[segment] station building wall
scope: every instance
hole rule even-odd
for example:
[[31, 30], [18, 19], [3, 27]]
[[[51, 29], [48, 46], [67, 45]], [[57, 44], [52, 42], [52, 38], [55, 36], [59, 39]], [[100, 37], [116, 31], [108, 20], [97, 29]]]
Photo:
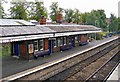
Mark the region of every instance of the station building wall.
[[[63, 47], [71, 47], [69, 46], [75, 47], [79, 46], [79, 43], [82, 42], [86, 42], [88, 38], [87, 39], [87, 34], [83, 34], [85, 35], [75, 35], [69, 36], [55, 37], [51, 39], [50, 38], [40, 39], [33, 40], [27, 41], [21, 41], [9, 43], [2, 44], [2, 46], [0, 46], [0, 56], [3, 56], [1, 55], [6, 56], [15, 55], [20, 57], [23, 58], [28, 59], [32, 59], [34, 54], [34, 52], [45, 51], [45, 50], [49, 50], [50, 47], [52, 47], [52, 53], [59, 52], [62, 46]], [[49, 40], [53, 40], [50, 42], [52, 42], [51, 46], [50, 44], [49, 46]], [[2, 51], [2, 55], [1, 53]]]

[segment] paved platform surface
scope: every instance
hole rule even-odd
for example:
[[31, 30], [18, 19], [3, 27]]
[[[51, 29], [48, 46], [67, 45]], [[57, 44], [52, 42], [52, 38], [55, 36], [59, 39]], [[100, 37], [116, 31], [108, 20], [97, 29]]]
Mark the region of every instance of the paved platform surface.
[[119, 64], [110, 76], [107, 81], [108, 82], [120, 82], [120, 64]]
[[49, 56], [44, 57], [40, 57], [36, 60], [37, 59], [31, 60], [27, 61], [29, 60], [20, 59], [16, 59], [12, 57], [4, 58], [2, 60], [2, 77], [5, 77], [18, 73], [31, 68], [37, 66], [44, 64], [49, 62], [60, 58], [68, 55], [73, 54], [77, 52], [80, 52], [84, 50], [97, 45], [98, 44], [100, 44], [104, 42], [114, 38], [115, 37], [110, 37], [102, 40], [96, 41], [94, 41], [92, 42], [87, 45], [83, 46], [75, 47], [69, 50], [68, 50], [61, 52], [53, 53]]

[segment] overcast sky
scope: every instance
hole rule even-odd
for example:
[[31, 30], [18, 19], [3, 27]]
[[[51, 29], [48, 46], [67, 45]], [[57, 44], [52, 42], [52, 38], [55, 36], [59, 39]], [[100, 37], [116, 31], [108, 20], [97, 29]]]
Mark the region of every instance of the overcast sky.
[[[80, 10], [80, 12], [84, 13], [85, 12], [89, 12], [94, 9], [95, 10], [100, 9], [104, 9], [107, 16], [108, 17], [110, 17], [111, 12], [112, 13], [117, 16], [118, 16], [118, 4], [119, 0], [41, 0], [44, 1], [44, 6], [46, 7], [48, 11], [50, 10], [49, 6], [50, 6], [52, 2], [58, 2], [59, 6], [65, 9], [68, 8], [72, 8], [72, 9], [76, 8]], [[7, 9], [9, 9], [9, 3], [7, 3], [4, 5], [3, 5], [6, 11], [8, 12]], [[29, 1], [35, 1], [33, 0], [26, 0]], [[7, 7], [6, 5], [7, 4]]]

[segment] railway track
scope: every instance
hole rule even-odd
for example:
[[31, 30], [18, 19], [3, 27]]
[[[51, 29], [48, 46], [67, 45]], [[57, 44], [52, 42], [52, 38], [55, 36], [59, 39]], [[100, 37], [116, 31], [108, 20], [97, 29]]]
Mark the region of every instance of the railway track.
[[[84, 69], [85, 69], [85, 67], [91, 68], [89, 66], [98, 60], [100, 60], [101, 57], [101, 59], [105, 56], [107, 59], [106, 54], [109, 55], [108, 53], [114, 52], [112, 51], [115, 49], [114, 53], [115, 52], [119, 51], [118, 50], [118, 45], [116, 44], [112, 44], [114, 45], [111, 45], [97, 53], [89, 57], [83, 61], [82, 61], [71, 67], [67, 69], [52, 77], [46, 80], [46, 81], [51, 80], [59, 80], [63, 81], [70, 80], [76, 80], [77, 78], [77, 81], [79, 77], [80, 79], [79, 75], [82, 75], [78, 72], [80, 71]], [[83, 72], [83, 74], [85, 74], [85, 75], [88, 73]], [[81, 79], [82, 82], [84, 79]], [[100, 62], [96, 63], [99, 64], [99, 63]], [[105, 58], [104, 61], [105, 63]], [[82, 77], [84, 78], [85, 76]], [[90, 70], [89, 68], [88, 70]]]
[[120, 52], [119, 52], [114, 55], [107, 61], [98, 69], [91, 75], [86, 79], [86, 82], [93, 81], [93, 80], [99, 82], [104, 81], [102, 82], [106, 82], [108, 77], [111, 75], [109, 74], [111, 71], [112, 70], [113, 72], [113, 68], [114, 70], [116, 66], [117, 68], [117, 64], [118, 65], [120, 61], [118, 59]]
[[[110, 71], [118, 61], [119, 60], [116, 60], [118, 57], [119, 52], [116, 52], [116, 53], [112, 55], [113, 54], [109, 54], [105, 55], [89, 65], [84, 68], [75, 74], [66, 79], [67, 80], [79, 80], [79, 82], [84, 82], [95, 81], [100, 82], [104, 80], [104, 79]], [[109, 53], [111, 53], [110, 51]], [[114, 63], [113, 61], [114, 59]]]
[[[53, 65], [48, 66], [48, 67], [41, 70], [35, 72], [31, 72], [31, 73], [26, 75], [22, 75], [22, 77], [16, 78], [16, 76], [13, 80], [13, 77], [11, 81], [15, 80], [13, 81], [15, 82], [23, 80], [45, 80], [45, 82], [49, 80], [60, 80], [64, 81], [71, 77], [71, 76], [75, 74], [81, 70], [86, 67], [90, 64], [96, 61], [110, 51], [117, 47], [119, 43], [118, 38], [117, 40], [113, 40], [104, 44], [103, 46], [103, 44], [97, 47], [91, 49], [87, 51], [82, 53], [79, 56], [79, 54], [68, 59], [66, 57], [66, 60], [61, 61], [62, 57], [60, 60], [61, 62], [56, 63]], [[4, 80], [9, 79], [11, 79], [11, 77], [7, 77], [9, 78], [5, 78]], [[52, 64], [51, 62], [50, 64]], [[35, 69], [36, 71], [36, 68]]]

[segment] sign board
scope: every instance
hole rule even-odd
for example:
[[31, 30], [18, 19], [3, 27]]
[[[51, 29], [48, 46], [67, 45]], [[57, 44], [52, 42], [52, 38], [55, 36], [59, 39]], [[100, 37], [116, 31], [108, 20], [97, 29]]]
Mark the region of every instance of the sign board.
[[33, 53], [33, 47], [34, 49], [33, 44], [29, 44], [28, 47], [29, 54], [32, 53]]

